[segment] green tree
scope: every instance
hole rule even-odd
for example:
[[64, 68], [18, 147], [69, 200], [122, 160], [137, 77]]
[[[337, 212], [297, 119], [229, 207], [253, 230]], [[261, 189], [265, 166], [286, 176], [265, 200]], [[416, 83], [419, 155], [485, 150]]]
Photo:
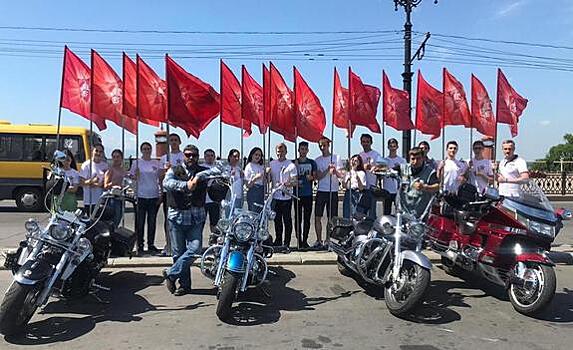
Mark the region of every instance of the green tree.
[[[563, 138], [564, 138], [565, 142], [551, 147], [545, 158], [537, 160], [539, 163], [534, 164], [533, 170], [539, 170], [560, 171], [560, 163], [561, 159], [569, 162], [573, 161], [573, 134], [565, 134]], [[573, 171], [573, 163], [564, 163], [564, 171]]]

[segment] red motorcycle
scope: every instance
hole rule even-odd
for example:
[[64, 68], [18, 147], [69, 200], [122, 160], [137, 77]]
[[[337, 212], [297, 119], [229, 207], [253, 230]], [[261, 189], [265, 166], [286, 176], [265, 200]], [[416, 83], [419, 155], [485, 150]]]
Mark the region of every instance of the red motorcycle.
[[552, 300], [556, 287], [554, 264], [546, 255], [559, 231], [563, 226], [562, 221], [571, 219], [571, 211], [562, 209], [555, 211], [544, 194], [534, 181], [522, 185], [521, 197], [500, 197], [496, 189], [490, 188], [482, 195], [478, 195], [475, 187], [469, 184], [462, 185], [456, 195], [444, 195], [440, 203], [434, 206], [428, 221], [430, 228], [428, 235], [430, 248], [442, 256], [442, 263], [447, 273], [456, 274], [464, 270], [472, 272], [508, 290], [509, 298], [515, 310], [526, 315], [533, 315], [543, 310]]

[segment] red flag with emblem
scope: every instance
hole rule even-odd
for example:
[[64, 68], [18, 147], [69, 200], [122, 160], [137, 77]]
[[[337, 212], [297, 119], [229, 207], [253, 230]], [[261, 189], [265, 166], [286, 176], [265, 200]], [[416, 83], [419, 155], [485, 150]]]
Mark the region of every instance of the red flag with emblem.
[[362, 80], [353, 72], [349, 66], [349, 117], [352, 124], [365, 126], [373, 132], [380, 133], [381, 131], [380, 127], [376, 119], [377, 109], [380, 97], [380, 90], [373, 86], [363, 84]]
[[496, 125], [496, 121], [494, 116], [490, 98], [483, 84], [472, 74], [471, 86], [472, 92], [472, 127], [476, 128], [481, 133], [486, 136], [495, 137]]
[[[123, 108], [122, 113], [126, 116], [124, 117], [137, 121], [137, 109], [136, 105], [137, 101], [137, 68], [136, 63], [132, 60], [123, 52]], [[158, 127], [160, 122], [139, 117], [139, 121], [149, 125]]]
[[91, 62], [93, 74], [92, 85], [92, 112], [100, 117], [113, 121], [117, 125], [124, 128], [133, 134], [137, 134], [137, 122], [129, 118], [125, 118], [122, 114], [123, 104], [123, 84], [117, 73], [113, 69], [95, 50], [91, 50]]
[[[349, 113], [348, 106], [348, 89], [342, 87], [337, 69], [335, 67], [334, 72], [334, 81], [333, 104], [333, 117], [334, 125], [347, 131], [347, 137], [352, 137], [355, 127], [351, 122], [349, 126], [349, 121], [348, 117]], [[350, 126], [350, 131], [348, 130]]]
[[383, 72], [383, 122], [397, 130], [401, 131], [414, 129], [415, 127], [409, 117], [409, 97], [407, 92], [402, 90], [396, 89], [392, 87], [388, 78], [385, 72]]
[[221, 121], [226, 124], [239, 128], [243, 127], [243, 137], [249, 136], [252, 133], [250, 121], [242, 118], [242, 107], [241, 86], [238, 80], [228, 66], [221, 60], [220, 65], [221, 85], [220, 89], [221, 93]]
[[245, 119], [258, 126], [260, 132], [263, 133], [264, 127], [264, 122], [263, 89], [261, 85], [249, 74], [244, 64], [242, 67], [242, 82], [241, 87], [242, 105], [242, 115]]
[[106, 129], [106, 124], [104, 118], [91, 113], [91, 69], [81, 59], [65, 46], [64, 55], [63, 72], [60, 103], [60, 107], [68, 110], [94, 122], [100, 131]]
[[270, 89], [269, 93], [270, 107], [271, 122], [270, 126], [272, 130], [282, 135], [288, 141], [294, 142], [296, 137], [296, 122], [295, 107], [293, 101], [293, 92], [287, 85], [277, 68], [270, 62]]
[[262, 128], [261, 132], [266, 134], [267, 129], [270, 125], [271, 121], [270, 104], [270, 71], [264, 64], [262, 65], [263, 69], [263, 121], [260, 127]]
[[497, 101], [496, 106], [497, 122], [507, 124], [509, 124], [512, 137], [516, 137], [518, 133], [518, 126], [519, 118], [527, 106], [528, 101], [515, 91], [508, 81], [501, 69], [498, 69], [497, 90]]
[[463, 86], [453, 75], [448, 72], [446, 68], [443, 68], [443, 83], [444, 105], [444, 125], [463, 125], [467, 127], [471, 127], [471, 116], [465, 92]]
[[416, 110], [416, 129], [422, 133], [432, 135], [431, 140], [439, 137], [441, 133], [443, 113], [443, 94], [426, 82], [421, 73], [418, 69], [417, 95]]
[[220, 96], [210, 85], [186, 71], [166, 54], [166, 76], [168, 91], [168, 120], [175, 125], [181, 127], [189, 134], [199, 139], [200, 134], [219, 113], [220, 106], [219, 104]]
[[137, 57], [137, 108], [139, 117], [160, 122], [167, 122], [167, 83], [159, 77], [138, 55]]
[[295, 67], [293, 67], [294, 77], [294, 90], [295, 102], [297, 135], [311, 142], [317, 142], [323, 136], [323, 132], [326, 125], [326, 119], [324, 110], [318, 98]]

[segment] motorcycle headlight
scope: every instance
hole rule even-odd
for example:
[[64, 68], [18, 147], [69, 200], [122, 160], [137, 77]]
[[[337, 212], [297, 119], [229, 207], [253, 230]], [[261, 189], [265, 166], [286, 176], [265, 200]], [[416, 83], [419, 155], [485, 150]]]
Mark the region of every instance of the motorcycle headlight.
[[69, 238], [72, 234], [73, 232], [69, 225], [67, 225], [62, 223], [58, 223], [51, 226], [50, 225], [49, 231], [49, 235], [53, 238], [57, 240], [65, 240]]
[[227, 229], [228, 231], [230, 225], [230, 221], [227, 219], [220, 219], [217, 224], [217, 226], [221, 232], [227, 232]]
[[555, 226], [549, 225], [542, 223], [530, 220], [528, 222], [528, 226], [529, 230], [533, 231], [539, 234], [547, 236], [551, 238], [555, 238]]
[[253, 235], [254, 233], [254, 228], [252, 224], [248, 222], [242, 221], [243, 222], [240, 221], [234, 225], [233, 230], [234, 235], [238, 241], [246, 241], [250, 239]]
[[413, 223], [409, 225], [408, 232], [414, 236], [418, 238], [420, 238], [424, 236], [426, 232], [426, 228], [424, 224], [420, 223]]
[[86, 238], [80, 238], [78, 245], [79, 250], [83, 251], [92, 250], [92, 246], [90, 241]]
[[25, 223], [25, 228], [27, 232], [27, 236], [32, 236], [37, 232], [39, 231], [39, 224], [37, 220], [32, 218], [29, 218]]

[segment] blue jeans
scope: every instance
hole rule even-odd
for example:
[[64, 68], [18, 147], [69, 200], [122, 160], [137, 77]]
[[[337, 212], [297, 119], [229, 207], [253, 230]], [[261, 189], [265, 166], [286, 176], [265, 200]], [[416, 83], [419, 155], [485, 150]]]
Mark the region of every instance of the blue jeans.
[[115, 229], [116, 228], [118, 227], [120, 223], [123, 216], [123, 208], [122, 201], [117, 199], [111, 199], [109, 205], [113, 208], [114, 214], [113, 221]]
[[195, 259], [194, 255], [200, 253], [202, 248], [202, 233], [205, 221], [192, 225], [181, 225], [170, 219], [169, 222], [169, 227], [171, 238], [173, 265], [168, 271], [168, 276], [174, 280], [179, 279], [180, 286], [185, 289], [191, 289], [191, 274], [190, 269], [191, 265]]
[[356, 212], [365, 214], [369, 210], [370, 206], [370, 200], [369, 195], [366, 190], [362, 191], [356, 190], [346, 190], [344, 197], [343, 204], [343, 218], [351, 218]]
[[247, 192], [246, 199], [247, 197], [248, 210], [250, 211], [259, 213], [262, 209], [263, 208], [259, 206], [255, 206], [255, 203], [262, 205], [264, 204], [264, 186], [260, 185], [254, 185], [254, 186], [250, 188]]
[[368, 218], [375, 219], [377, 218], [377, 212], [376, 214], [377, 205], [377, 201], [372, 194], [373, 193], [369, 190], [365, 190], [365, 195], [369, 196], [370, 202], [370, 207], [368, 211]]

